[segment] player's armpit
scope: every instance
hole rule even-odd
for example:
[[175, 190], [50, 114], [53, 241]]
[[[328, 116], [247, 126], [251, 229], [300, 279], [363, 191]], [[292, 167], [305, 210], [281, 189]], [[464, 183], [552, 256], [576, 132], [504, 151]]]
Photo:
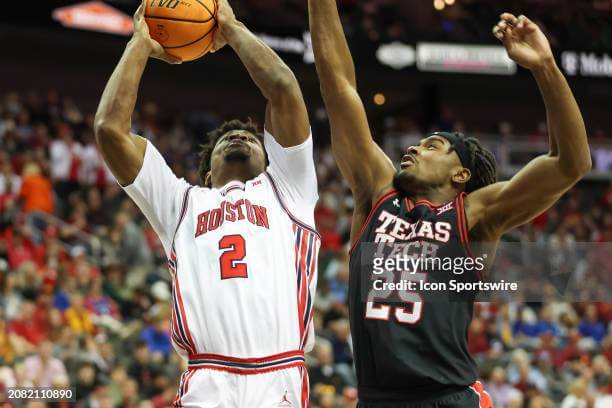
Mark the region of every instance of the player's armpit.
[[470, 230], [479, 225], [478, 231], [488, 231], [490, 236], [476, 238], [478, 239], [497, 239], [504, 233], [531, 220], [549, 208], [585, 174], [570, 174], [563, 170], [561, 161], [556, 157], [545, 155], [532, 160], [509, 181], [496, 183], [473, 192], [466, 197], [466, 206], [467, 218]]

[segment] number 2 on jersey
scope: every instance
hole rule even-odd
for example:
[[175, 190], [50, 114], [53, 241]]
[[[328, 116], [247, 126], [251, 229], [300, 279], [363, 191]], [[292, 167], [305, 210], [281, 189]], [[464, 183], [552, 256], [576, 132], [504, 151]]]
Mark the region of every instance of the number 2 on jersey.
[[219, 250], [225, 250], [219, 258], [221, 275], [221, 279], [242, 278], [248, 278], [247, 264], [242, 261], [246, 255], [245, 239], [240, 235], [226, 235], [219, 242]]

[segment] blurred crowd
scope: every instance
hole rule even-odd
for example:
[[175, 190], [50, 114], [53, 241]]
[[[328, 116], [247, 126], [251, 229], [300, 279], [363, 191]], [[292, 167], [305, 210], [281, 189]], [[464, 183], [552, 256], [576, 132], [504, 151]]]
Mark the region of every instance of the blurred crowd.
[[[170, 281], [163, 249], [150, 225], [117, 184], [98, 154], [92, 130], [93, 113], [82, 111], [74, 101], [53, 91], [46, 93], [0, 93], [0, 390], [15, 386], [75, 386], [79, 407], [169, 407], [172, 403], [184, 365], [170, 344]], [[479, 364], [481, 376], [497, 407], [612, 407], [612, 302], [525, 302], [478, 303], [469, 333], [469, 347]], [[353, 202], [345, 185], [341, 180], [329, 147], [319, 147], [316, 156], [321, 198], [316, 211], [317, 227], [322, 235], [318, 290], [314, 317], [317, 339], [314, 351], [307, 356], [313, 406], [322, 408], [355, 407], [357, 397], [347, 307], [348, 260], [346, 251]], [[612, 183], [580, 183], [551, 210], [508, 235], [507, 239], [561, 246], [577, 242], [612, 242]], [[202, 134], [222, 121], [210, 113], [182, 118], [165, 117], [154, 104], [144, 103], [134, 118], [133, 129], [154, 142], [176, 174], [197, 185], [197, 146]]]

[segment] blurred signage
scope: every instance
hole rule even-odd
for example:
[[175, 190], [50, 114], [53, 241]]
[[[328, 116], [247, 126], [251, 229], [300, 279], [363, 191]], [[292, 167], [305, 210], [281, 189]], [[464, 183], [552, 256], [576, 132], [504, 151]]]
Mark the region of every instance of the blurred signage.
[[516, 63], [509, 58], [503, 46], [466, 45], [458, 44], [430, 43], [418, 43], [416, 49], [416, 58], [417, 68], [422, 71], [464, 73], [511, 75], [515, 74], [517, 69]]
[[309, 64], [314, 63], [314, 54], [312, 49], [311, 32], [304, 32], [302, 38], [292, 37], [281, 37], [264, 33], [258, 33], [257, 36], [271, 48], [279, 52], [302, 55], [304, 62]]
[[400, 42], [393, 42], [393, 43], [381, 45], [377, 51], [376, 56], [380, 63], [399, 70], [415, 64], [416, 56], [415, 48], [413, 46], [404, 44]]
[[131, 17], [116, 9], [100, 1], [93, 1], [60, 8], [53, 10], [52, 17], [66, 27], [82, 29], [122, 35], [128, 35], [132, 33], [133, 29], [133, 23]]
[[612, 77], [612, 58], [607, 53], [600, 56], [592, 52], [584, 52], [564, 51], [561, 56], [561, 64], [563, 69], [567, 75], [589, 77]]

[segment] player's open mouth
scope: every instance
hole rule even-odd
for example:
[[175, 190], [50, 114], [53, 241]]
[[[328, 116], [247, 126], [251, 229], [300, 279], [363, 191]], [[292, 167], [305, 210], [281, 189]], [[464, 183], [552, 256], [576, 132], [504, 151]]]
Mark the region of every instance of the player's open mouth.
[[402, 157], [402, 160], [400, 164], [401, 168], [403, 168], [416, 164], [416, 161], [412, 155], [407, 154]]
[[238, 147], [248, 147], [247, 143], [240, 141], [233, 141], [229, 143], [227, 147], [228, 149]]

